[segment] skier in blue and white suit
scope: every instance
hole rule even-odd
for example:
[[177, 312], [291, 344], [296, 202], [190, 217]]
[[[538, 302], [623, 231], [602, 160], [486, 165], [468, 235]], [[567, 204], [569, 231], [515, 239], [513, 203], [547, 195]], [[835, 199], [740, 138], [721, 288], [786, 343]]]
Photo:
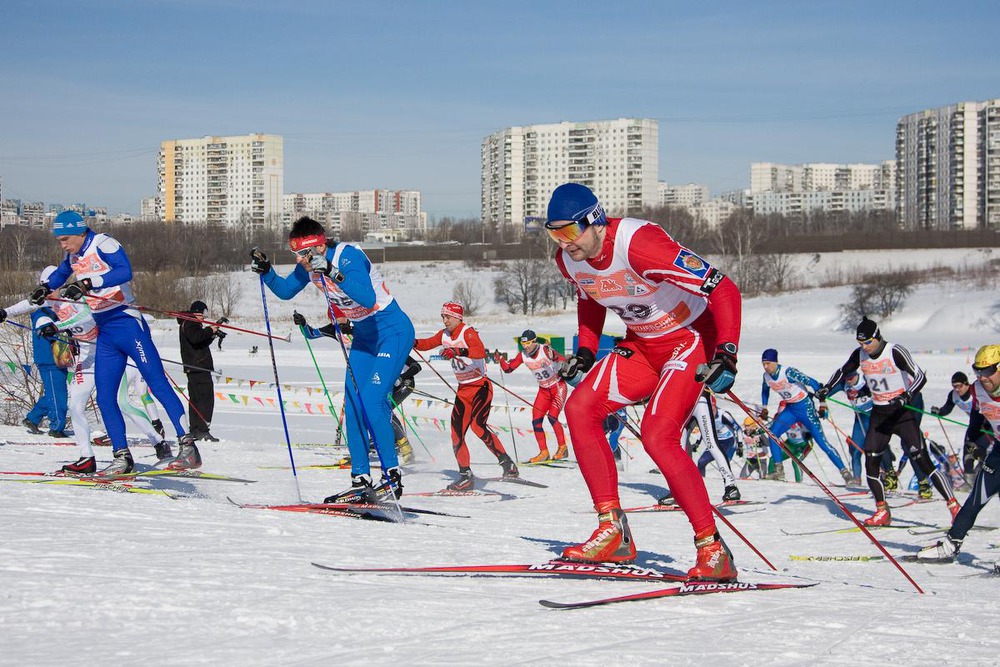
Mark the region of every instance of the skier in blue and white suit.
[[[72, 211], [64, 211], [55, 218], [52, 231], [66, 255], [56, 269], [31, 295], [29, 302], [40, 305], [52, 290], [63, 287], [62, 298], [77, 301], [84, 297], [99, 328], [95, 353], [95, 381], [97, 400], [114, 453], [114, 461], [101, 474], [127, 474], [135, 469], [127, 444], [125, 423], [118, 401], [118, 392], [129, 358], [139, 370], [156, 398], [165, 409], [177, 433], [179, 454], [166, 465], [173, 469], [198, 468], [201, 464], [200, 454], [187, 432], [184, 408], [169, 383], [146, 321], [133, 305], [134, 298], [130, 282], [133, 276], [132, 267], [125, 250], [112, 236], [90, 230], [81, 215]], [[75, 273], [75, 282], [65, 283]]]
[[[785, 405], [783, 410], [778, 413], [770, 429], [774, 436], [780, 438], [794, 423], [799, 422], [808, 430], [819, 447], [824, 451], [840, 472], [846, 482], [853, 482], [853, 475], [825, 437], [816, 408], [810, 399], [810, 389], [816, 392], [822, 384], [793, 367], [785, 367], [778, 364], [778, 352], [774, 349], [766, 349], [762, 355], [762, 365], [764, 369], [762, 387], [762, 409], [760, 417], [765, 420], [768, 414], [767, 405], [772, 389], [776, 392]], [[783, 458], [780, 450], [775, 443], [770, 443], [772, 456], [776, 462]], [[821, 404], [821, 410], [826, 410], [825, 405]]]
[[[294, 223], [289, 235], [289, 244], [298, 264], [292, 273], [285, 277], [277, 276], [264, 254], [255, 249], [251, 255], [251, 269], [262, 276], [263, 282], [278, 298], [290, 300], [311, 282], [326, 296], [330, 321], [345, 318], [353, 324], [353, 339], [348, 361], [350, 371], [345, 378], [347, 440], [352, 462], [352, 487], [348, 491], [328, 497], [325, 502], [365, 501], [378, 494], [373, 489], [368, 458], [369, 426], [383, 466], [383, 482], [379, 490], [392, 491], [397, 498], [403, 493], [388, 398], [395, 380], [400, 374], [415, 340], [415, 330], [410, 320], [389, 291], [378, 269], [359, 247], [346, 243], [328, 242], [322, 224], [303, 216]], [[305, 324], [300, 315], [296, 323]]]

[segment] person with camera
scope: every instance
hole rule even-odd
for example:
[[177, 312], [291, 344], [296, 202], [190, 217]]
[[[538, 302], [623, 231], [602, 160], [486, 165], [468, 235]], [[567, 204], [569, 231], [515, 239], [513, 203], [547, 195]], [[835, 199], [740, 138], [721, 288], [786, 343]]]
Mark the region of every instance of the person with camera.
[[[189, 409], [190, 432], [195, 439], [217, 442], [218, 438], [214, 437], [209, 430], [214, 410], [215, 395], [213, 378], [214, 364], [211, 349], [212, 342], [216, 339], [221, 339], [224, 335], [217, 323], [207, 326], [203, 323], [208, 306], [202, 301], [196, 300], [190, 306], [187, 312], [189, 316], [177, 318], [179, 325], [179, 335], [181, 358], [187, 378]], [[224, 323], [227, 318], [222, 318], [218, 323]]]

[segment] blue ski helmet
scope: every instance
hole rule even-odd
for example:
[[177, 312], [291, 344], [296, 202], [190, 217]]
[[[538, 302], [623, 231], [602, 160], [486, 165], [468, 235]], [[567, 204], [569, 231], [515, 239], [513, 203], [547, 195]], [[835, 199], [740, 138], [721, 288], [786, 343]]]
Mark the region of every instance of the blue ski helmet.
[[547, 212], [547, 222], [562, 221], [580, 221], [590, 224], [606, 225], [608, 221], [604, 210], [597, 198], [591, 190], [585, 186], [577, 183], [566, 183], [554, 189], [549, 202]]
[[84, 221], [83, 216], [76, 212], [67, 210], [62, 212], [57, 215], [53, 223], [53, 234], [57, 237], [83, 234], [87, 232], [88, 228]]

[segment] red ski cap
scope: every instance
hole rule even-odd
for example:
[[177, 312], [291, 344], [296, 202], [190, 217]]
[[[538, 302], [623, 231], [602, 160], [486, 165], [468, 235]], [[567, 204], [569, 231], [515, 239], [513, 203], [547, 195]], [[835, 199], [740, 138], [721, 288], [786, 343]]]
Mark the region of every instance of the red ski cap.
[[456, 302], [446, 302], [442, 307], [440, 315], [448, 315], [460, 320], [463, 320], [464, 313], [464, 309], [462, 305]]

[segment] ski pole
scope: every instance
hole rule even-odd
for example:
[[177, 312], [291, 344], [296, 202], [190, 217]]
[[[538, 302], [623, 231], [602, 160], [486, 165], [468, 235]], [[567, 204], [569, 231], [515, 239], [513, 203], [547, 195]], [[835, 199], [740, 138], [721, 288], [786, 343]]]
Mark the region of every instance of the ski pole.
[[402, 404], [395, 401], [390, 394], [389, 399], [402, 418], [403, 422], [409, 429], [412, 434], [417, 437], [418, 440], [430, 457], [432, 462], [436, 462], [436, 457], [431, 452], [423, 440], [416, 431], [415, 422], [412, 424], [402, 408]]
[[836, 425], [832, 417], [832, 413], [828, 411], [827, 414], [827, 420], [834, 429], [837, 436], [839, 451], [838, 453], [845, 459], [845, 463], [849, 462], [850, 458], [847, 454], [847, 450], [844, 449], [844, 442], [841, 436], [842, 432]]
[[[519, 458], [517, 453], [516, 440], [514, 436], [514, 431], [512, 423], [512, 418], [507, 394], [505, 394], [505, 405], [509, 424], [511, 441], [514, 452], [514, 459], [516, 462]], [[501, 380], [501, 387], [509, 394], [513, 394], [513, 392], [509, 392], [506, 388], [504, 378], [505, 373], [501, 370], [500, 378]], [[492, 382], [491, 378], [488, 379]]]
[[752, 418], [760, 429], [767, 434], [772, 441], [790, 458], [797, 460], [802, 469], [833, 501], [838, 507], [859, 529], [887, 558], [913, 587], [920, 593], [925, 593], [922, 589], [861, 521], [856, 517], [802, 461], [792, 453], [786, 445], [773, 435], [754, 412], [730, 389], [727, 394], [746, 414]]
[[838, 434], [838, 436], [842, 434], [848, 444], [856, 449], [864, 455], [864, 449], [856, 443], [851, 436], [841, 429], [831, 420], [829, 420], [831, 424], [835, 430]]
[[423, 363], [435, 373], [435, 374], [452, 392], [457, 394], [457, 392], [450, 384], [437, 370], [422, 354], [419, 350], [414, 349], [414, 351]]
[[449, 399], [444, 399], [415, 388], [412, 392], [429, 399], [447, 404], [448, 405], [454, 405], [453, 401], [447, 400]]
[[276, 388], [278, 401], [286, 442], [289, 457], [299, 503], [303, 504], [303, 501], [293, 454], [281, 390], [281, 386], [278, 374], [274, 349], [273, 340], [270, 334], [271, 329], [263, 275], [259, 275], [259, 281], [263, 310], [272, 365], [272, 369]]
[[306, 334], [305, 327], [301, 325], [299, 328], [305, 341], [316, 371], [320, 380], [322, 387], [330, 409], [332, 418], [338, 423], [338, 439], [340, 436], [339, 430], [340, 428], [339, 417], [335, 409], [330, 395], [325, 380], [312, 349], [310, 340]]

